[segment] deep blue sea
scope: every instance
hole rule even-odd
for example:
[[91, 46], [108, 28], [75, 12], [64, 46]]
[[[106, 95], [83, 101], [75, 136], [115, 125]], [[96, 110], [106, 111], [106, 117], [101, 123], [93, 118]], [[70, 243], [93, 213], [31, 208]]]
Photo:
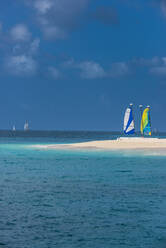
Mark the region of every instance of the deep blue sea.
[[137, 248], [166, 248], [166, 156], [158, 156], [134, 152], [116, 152], [69, 150], [42, 150], [30, 145], [39, 144], [66, 143], [91, 140], [106, 139], [113, 139], [117, 137], [118, 133], [100, 132], [29, 132], [25, 133], [21, 132], [14, 133], [6, 131], [0, 133], [0, 247], [15, 248], [117, 248], [127, 248], [132, 247]]

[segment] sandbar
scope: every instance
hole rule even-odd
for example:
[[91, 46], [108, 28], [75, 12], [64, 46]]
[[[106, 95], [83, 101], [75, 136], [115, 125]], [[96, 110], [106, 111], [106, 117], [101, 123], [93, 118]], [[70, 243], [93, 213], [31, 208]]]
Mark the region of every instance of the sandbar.
[[109, 150], [128, 150], [139, 149], [143, 150], [150, 149], [156, 150], [161, 149], [166, 152], [166, 139], [162, 138], [154, 138], [134, 137], [130, 137], [132, 138], [125, 137], [121, 137], [114, 140], [100, 140], [84, 142], [76, 143], [64, 144], [60, 144], [40, 145], [35, 145], [36, 148], [45, 149], [81, 149], [92, 150], [96, 149]]

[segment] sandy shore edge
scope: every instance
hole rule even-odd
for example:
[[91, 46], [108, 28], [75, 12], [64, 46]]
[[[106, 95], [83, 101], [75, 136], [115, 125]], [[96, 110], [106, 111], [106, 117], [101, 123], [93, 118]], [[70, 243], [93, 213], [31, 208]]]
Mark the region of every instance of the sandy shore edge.
[[161, 149], [166, 151], [166, 139], [152, 138], [143, 138], [139, 137], [141, 138], [121, 138], [114, 140], [104, 140], [92, 141], [76, 143], [66, 144], [60, 144], [40, 145], [34, 145], [33, 147], [39, 148], [42, 149], [81, 149], [92, 150], [96, 149], [109, 150], [121, 150], [146, 149], [151, 149], [155, 150]]

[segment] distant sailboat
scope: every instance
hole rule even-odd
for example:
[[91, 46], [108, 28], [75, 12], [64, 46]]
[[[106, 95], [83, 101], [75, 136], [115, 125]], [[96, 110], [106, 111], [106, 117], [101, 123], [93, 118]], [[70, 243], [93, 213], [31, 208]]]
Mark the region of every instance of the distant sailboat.
[[147, 135], [151, 136], [151, 127], [150, 112], [150, 106], [147, 106], [143, 112], [141, 122], [141, 134], [143, 135]]
[[133, 112], [132, 108], [133, 104], [130, 104], [130, 107], [127, 108], [125, 113], [124, 120], [124, 133], [128, 135], [130, 134], [134, 134], [135, 132], [134, 121], [133, 116]]
[[13, 125], [12, 130], [12, 131], [16, 131], [16, 129], [15, 125]]
[[26, 121], [24, 125], [24, 131], [28, 131], [29, 129], [29, 125], [27, 121]]

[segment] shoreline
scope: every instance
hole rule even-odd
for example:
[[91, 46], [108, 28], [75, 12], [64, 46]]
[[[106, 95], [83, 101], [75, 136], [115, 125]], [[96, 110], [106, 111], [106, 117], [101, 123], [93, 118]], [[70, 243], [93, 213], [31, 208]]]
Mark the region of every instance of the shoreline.
[[40, 145], [35, 145], [32, 147], [43, 149], [63, 149], [76, 150], [80, 149], [87, 150], [114, 150], [145, 150], [149, 149], [156, 150], [165, 150], [166, 153], [166, 139], [152, 138], [146, 138], [138, 137], [132, 138], [134, 137], [129, 138], [127, 137], [125, 138], [119, 138], [115, 140], [104, 140], [92, 141], [76, 143], [64, 144], [60, 144]]

